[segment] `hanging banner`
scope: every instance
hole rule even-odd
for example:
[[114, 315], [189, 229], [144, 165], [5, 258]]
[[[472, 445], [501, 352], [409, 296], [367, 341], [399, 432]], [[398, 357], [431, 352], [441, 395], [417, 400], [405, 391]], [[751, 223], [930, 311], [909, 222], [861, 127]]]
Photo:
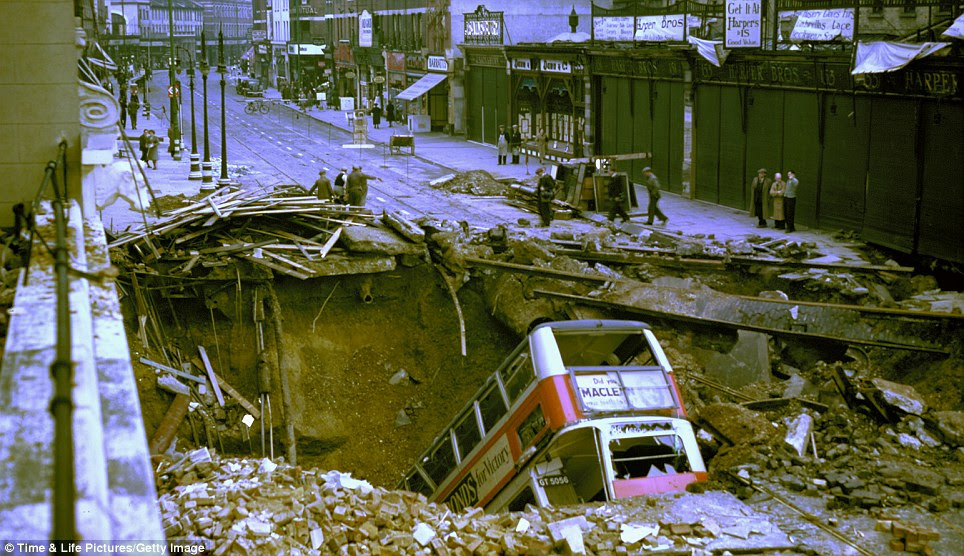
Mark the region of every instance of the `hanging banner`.
[[631, 15], [622, 17], [593, 17], [593, 30], [595, 40], [604, 41], [632, 41], [634, 33], [634, 18]]
[[791, 42], [816, 42], [831, 41], [838, 38], [849, 42], [853, 40], [854, 22], [854, 9], [832, 9], [830, 10], [815, 10], [790, 12], [798, 17], [790, 35]]
[[366, 47], [371, 47], [373, 43], [373, 19], [371, 14], [365, 9], [358, 18], [359, 24], [359, 46]]
[[727, 0], [726, 7], [724, 48], [739, 48], [762, 47], [761, 35], [762, 27], [761, 21], [762, 17], [761, 0]]
[[635, 34], [635, 40], [640, 41], [685, 41], [685, 18], [683, 14], [675, 14], [672, 15], [640, 16], [636, 17]]

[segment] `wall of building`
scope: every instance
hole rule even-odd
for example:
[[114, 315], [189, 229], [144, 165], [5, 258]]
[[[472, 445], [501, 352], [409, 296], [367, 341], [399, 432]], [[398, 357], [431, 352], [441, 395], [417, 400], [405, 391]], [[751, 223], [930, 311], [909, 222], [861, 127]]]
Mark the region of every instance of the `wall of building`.
[[79, 54], [75, 46], [75, 29], [74, 8], [72, 0], [3, 0], [0, 4], [0, 89], [0, 179], [0, 226], [13, 225], [12, 206], [21, 202], [30, 204], [42, 182], [46, 163], [56, 156], [59, 142], [65, 137], [68, 142], [68, 182], [72, 196], [79, 197], [79, 172], [80, 148], [79, 101], [76, 62]]

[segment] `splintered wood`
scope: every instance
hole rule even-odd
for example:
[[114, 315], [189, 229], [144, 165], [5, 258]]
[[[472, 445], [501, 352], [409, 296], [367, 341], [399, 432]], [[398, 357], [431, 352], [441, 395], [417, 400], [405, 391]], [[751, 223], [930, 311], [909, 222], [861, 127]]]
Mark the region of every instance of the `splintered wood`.
[[133, 246], [132, 252], [143, 254], [145, 261], [161, 258], [174, 264], [171, 274], [186, 276], [199, 269], [226, 265], [233, 261], [241, 260], [301, 279], [307, 279], [317, 275], [310, 262], [326, 258], [346, 226], [364, 226], [374, 222], [374, 214], [362, 207], [337, 204], [287, 192], [264, 193], [224, 188], [188, 206], [171, 211], [148, 227], [141, 226], [119, 234], [108, 247]]

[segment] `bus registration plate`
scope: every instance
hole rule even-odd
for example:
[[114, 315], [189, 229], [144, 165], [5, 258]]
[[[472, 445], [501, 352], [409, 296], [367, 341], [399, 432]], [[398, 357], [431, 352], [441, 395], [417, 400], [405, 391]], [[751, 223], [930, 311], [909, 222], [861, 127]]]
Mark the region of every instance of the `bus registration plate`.
[[547, 476], [538, 477], [537, 483], [540, 487], [563, 486], [571, 483], [567, 475], [547, 475]]

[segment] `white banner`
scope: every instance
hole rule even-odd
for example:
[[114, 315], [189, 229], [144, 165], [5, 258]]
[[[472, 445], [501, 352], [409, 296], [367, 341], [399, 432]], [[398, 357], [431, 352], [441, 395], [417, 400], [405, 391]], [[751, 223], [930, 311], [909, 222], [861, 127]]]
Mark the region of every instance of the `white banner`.
[[854, 9], [833, 9], [829, 10], [813, 10], [781, 13], [781, 16], [788, 15], [797, 15], [795, 24], [790, 36], [791, 42], [807, 42], [830, 41], [839, 38], [849, 42], [853, 40], [854, 22]]
[[632, 16], [627, 16], [623, 17], [594, 17], [593, 22], [594, 36], [595, 40], [608, 41], [632, 41], [634, 34], [634, 21]]
[[366, 47], [371, 47], [373, 43], [373, 19], [371, 14], [366, 10], [364, 10], [359, 17], [359, 46]]
[[762, 13], [760, 0], [727, 0], [726, 4], [725, 25], [725, 33], [724, 48], [762, 47], [761, 35], [762, 27], [761, 21]]
[[644, 16], [636, 16], [635, 35], [635, 40], [640, 41], [685, 41], [685, 17], [682, 13], [672, 15]]

